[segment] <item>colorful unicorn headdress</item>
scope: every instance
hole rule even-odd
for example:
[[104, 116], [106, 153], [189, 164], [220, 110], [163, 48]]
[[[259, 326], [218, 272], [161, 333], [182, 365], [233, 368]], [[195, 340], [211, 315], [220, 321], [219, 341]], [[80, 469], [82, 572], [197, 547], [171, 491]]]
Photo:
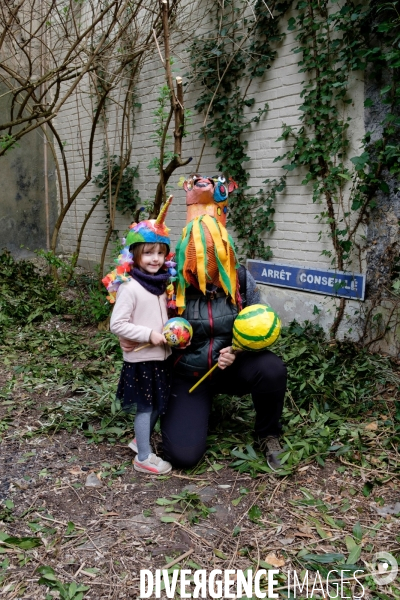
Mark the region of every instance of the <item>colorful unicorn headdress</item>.
[[191, 284], [206, 294], [207, 287], [213, 286], [217, 288], [222, 288], [235, 305], [238, 294], [238, 283], [236, 274], [237, 262], [233, 242], [225, 227], [227, 212], [228, 196], [238, 185], [231, 179], [228, 184], [224, 177], [213, 178], [203, 177], [199, 174], [193, 174], [182, 184], [186, 192], [187, 216], [187, 224], [184, 229], [176, 250], [176, 258], [178, 265], [178, 276], [176, 302], [179, 314], [183, 312], [186, 305], [185, 290]]
[[[166, 244], [169, 250], [170, 246], [169, 229], [165, 224], [165, 220], [168, 209], [174, 196], [170, 196], [162, 208], [157, 219], [144, 220], [138, 223], [131, 223], [127, 237], [122, 239], [123, 248], [115, 262], [117, 266], [114, 270], [107, 274], [102, 280], [109, 293], [107, 297], [110, 303], [115, 303], [116, 294], [120, 284], [131, 279], [130, 271], [134, 263], [132, 253], [129, 251], [131, 246], [138, 243], [161, 243]], [[168, 259], [165, 264], [171, 276], [170, 282], [175, 280], [176, 271], [174, 270], [175, 263]], [[173, 291], [173, 286], [170, 284], [167, 289], [168, 296], [172, 299]]]
[[173, 196], [170, 196], [162, 208], [157, 218], [158, 219], [145, 220], [138, 223], [132, 223], [130, 226], [130, 230], [125, 241], [125, 246], [129, 248], [132, 244], [139, 243], [163, 243], [170, 247], [170, 241], [169, 234], [170, 230], [166, 225], [164, 221], [169, 207], [172, 201]]

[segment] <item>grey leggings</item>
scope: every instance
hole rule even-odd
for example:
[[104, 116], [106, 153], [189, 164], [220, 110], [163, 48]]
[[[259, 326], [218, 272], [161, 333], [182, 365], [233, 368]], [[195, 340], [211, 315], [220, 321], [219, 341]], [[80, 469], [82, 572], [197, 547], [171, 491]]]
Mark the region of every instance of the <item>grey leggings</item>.
[[138, 412], [135, 417], [135, 434], [138, 451], [138, 457], [139, 461], [145, 461], [152, 451], [150, 443], [150, 437], [158, 418], [159, 414], [158, 410], [156, 409], [151, 412]]

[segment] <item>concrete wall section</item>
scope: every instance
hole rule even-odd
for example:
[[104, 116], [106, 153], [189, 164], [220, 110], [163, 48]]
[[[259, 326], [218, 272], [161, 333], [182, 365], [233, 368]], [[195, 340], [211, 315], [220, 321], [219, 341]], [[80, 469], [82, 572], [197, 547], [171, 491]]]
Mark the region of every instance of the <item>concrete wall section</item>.
[[[339, 301], [335, 298], [296, 290], [282, 288], [266, 285], [258, 284], [261, 294], [262, 302], [271, 306], [279, 315], [282, 321], [283, 325], [288, 325], [291, 321], [295, 320], [300, 323], [307, 321], [320, 326], [327, 332], [332, 323], [337, 305]], [[338, 334], [339, 338], [352, 339], [357, 342], [359, 338], [359, 311], [360, 307], [359, 302], [351, 300], [347, 302], [347, 308], [345, 317], [339, 328]]]
[[[1, 249], [6, 248], [16, 257], [32, 256], [34, 250], [47, 247], [47, 242], [54, 226], [57, 215], [57, 196], [55, 168], [49, 149], [47, 149], [47, 173], [45, 173], [44, 154], [45, 150], [44, 137], [42, 129], [37, 129], [23, 137], [19, 145], [9, 150], [4, 156], [0, 157], [0, 179], [1, 183], [0, 200], [0, 215]], [[4, 117], [4, 122], [9, 120], [9, 109], [5, 87], [0, 87], [0, 112]], [[45, 185], [45, 176], [48, 182], [48, 194], [46, 200]]]

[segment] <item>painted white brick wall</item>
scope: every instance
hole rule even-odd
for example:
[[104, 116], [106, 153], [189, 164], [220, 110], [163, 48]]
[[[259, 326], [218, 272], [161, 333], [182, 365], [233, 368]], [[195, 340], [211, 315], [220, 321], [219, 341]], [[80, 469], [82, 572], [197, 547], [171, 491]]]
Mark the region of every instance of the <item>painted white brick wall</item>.
[[[274, 163], [274, 159], [286, 151], [285, 141], [276, 142], [280, 135], [283, 123], [294, 126], [299, 125], [302, 83], [304, 77], [297, 64], [300, 55], [293, 52], [296, 43], [293, 32], [287, 32], [273, 66], [266, 73], [263, 81], [257, 80], [251, 84], [248, 95], [255, 98], [255, 103], [248, 115], [255, 114], [267, 101], [270, 110], [248, 134], [248, 152], [252, 159], [247, 165], [251, 175], [250, 183], [257, 191], [266, 178], [277, 178], [284, 173], [280, 163]], [[326, 225], [319, 223], [316, 218], [322, 207], [312, 201], [311, 187], [300, 185], [305, 173], [289, 173], [286, 190], [277, 196], [274, 220], [277, 226], [271, 234], [265, 236], [265, 242], [272, 248], [274, 261], [330, 268], [330, 258], [320, 253], [332, 249]], [[154, 198], [157, 181], [155, 173], [147, 168], [152, 158], [158, 155], [158, 150], [152, 139], [154, 112], [160, 87], [164, 84], [164, 71], [157, 52], [144, 63], [136, 89], [137, 97], [142, 103], [141, 108], [135, 110], [135, 125], [132, 138], [132, 165], [138, 164], [140, 177], [136, 182], [142, 201]], [[65, 151], [71, 166], [71, 183], [76, 187], [84, 176], [87, 159], [87, 147], [90, 131], [93, 100], [88, 86], [84, 95], [72, 97], [58, 117], [58, 126], [62, 139], [69, 139]], [[196, 99], [196, 90], [192, 82], [185, 90], [185, 107], [192, 110], [192, 122], [183, 144], [183, 158], [193, 156], [193, 162], [185, 168], [176, 171], [170, 180], [168, 188], [175, 196], [167, 221], [170, 227], [173, 247], [179, 238], [185, 222], [185, 207], [184, 192], [176, 186], [179, 178], [195, 169], [203, 143], [197, 135], [204, 118], [193, 110]], [[81, 223], [92, 204], [91, 199], [99, 192], [92, 182], [82, 192], [65, 219], [60, 236], [60, 249], [67, 253], [73, 252]], [[100, 204], [93, 213], [83, 237], [80, 258], [87, 264], [99, 264], [106, 227], [104, 205]], [[359, 145], [364, 132], [363, 115], [363, 74], [354, 74], [351, 81], [351, 95], [355, 102], [345, 110], [352, 119], [351, 132], [351, 156], [359, 153]], [[111, 154], [119, 154], [119, 126], [121, 119], [121, 110], [113, 104], [108, 110], [108, 122], [100, 129], [95, 141], [95, 162], [99, 161], [103, 151], [105, 128]], [[207, 174], [216, 174], [214, 150], [208, 146], [204, 151], [200, 171]], [[175, 75], [182, 75], [188, 70], [187, 53], [180, 47], [172, 50], [181, 60], [174, 65]], [[122, 234], [131, 220], [118, 215], [116, 223]], [[203, 3], [199, 0], [196, 5], [200, 15]], [[101, 168], [95, 167], [94, 174]]]

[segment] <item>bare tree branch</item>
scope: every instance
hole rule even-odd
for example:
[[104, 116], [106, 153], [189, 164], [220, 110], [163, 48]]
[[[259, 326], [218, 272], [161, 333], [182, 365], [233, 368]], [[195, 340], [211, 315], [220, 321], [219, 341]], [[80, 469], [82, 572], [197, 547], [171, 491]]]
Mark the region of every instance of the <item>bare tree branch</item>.
[[[174, 86], [171, 67], [170, 40], [168, 3], [167, 0], [161, 0], [162, 21], [165, 58], [163, 62], [165, 70], [166, 80], [170, 96], [171, 110], [164, 129], [160, 147], [160, 179], [157, 186], [155, 198], [151, 218], [157, 217], [163, 203], [166, 199], [165, 187], [172, 174], [176, 169], [189, 163], [191, 159], [182, 160], [181, 156], [182, 150], [182, 142], [184, 131], [184, 104], [182, 78], [176, 76], [176, 93]], [[174, 115], [174, 155], [168, 165], [164, 168], [164, 158], [165, 142], [172, 115]]]

